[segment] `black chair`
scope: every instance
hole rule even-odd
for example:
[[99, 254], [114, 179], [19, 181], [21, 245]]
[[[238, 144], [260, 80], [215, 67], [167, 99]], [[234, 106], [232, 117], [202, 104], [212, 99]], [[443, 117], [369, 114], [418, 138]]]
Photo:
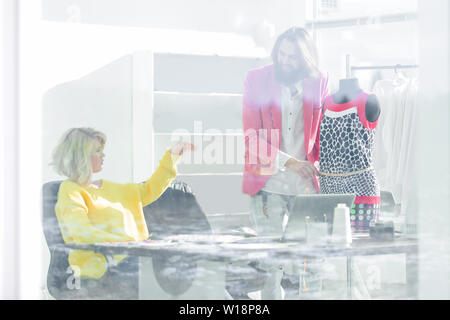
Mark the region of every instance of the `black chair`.
[[116, 266], [109, 266], [107, 272], [99, 279], [75, 279], [73, 271], [68, 262], [69, 253], [73, 250], [67, 247], [63, 239], [55, 213], [55, 206], [57, 201], [57, 197], [61, 181], [53, 181], [43, 185], [43, 230], [51, 258], [47, 275], [47, 288], [49, 292], [57, 300], [74, 299], [137, 299], [139, 290], [139, 266], [137, 257], [128, 257], [122, 261]]
[[[160, 197], [154, 202], [143, 208], [145, 218], [151, 239], [162, 239], [168, 236], [180, 234], [212, 234], [212, 229], [204, 212], [198, 202], [192, 190], [186, 183], [179, 181], [174, 181]], [[188, 254], [176, 254], [165, 252], [162, 252], [152, 255], [152, 265], [155, 277], [160, 287], [168, 294], [174, 297], [180, 296], [188, 290], [192, 285], [196, 277], [197, 271], [197, 258]]]
[[157, 200], [143, 208], [144, 214], [148, 229], [150, 233], [150, 238], [155, 239], [161, 239], [167, 236], [179, 234], [212, 234], [212, 229], [204, 212], [198, 202], [192, 190], [186, 183], [179, 181], [174, 181], [167, 189]]
[[47, 275], [47, 289], [52, 296], [57, 299], [67, 299], [76, 296], [76, 292], [74, 292], [68, 287], [67, 282], [69, 279], [71, 271], [68, 261], [68, 255], [71, 249], [64, 247], [64, 243], [54, 209], [57, 201], [57, 196], [61, 181], [57, 181], [44, 184], [42, 198], [43, 196], [43, 229], [47, 244], [50, 251], [50, 263]]

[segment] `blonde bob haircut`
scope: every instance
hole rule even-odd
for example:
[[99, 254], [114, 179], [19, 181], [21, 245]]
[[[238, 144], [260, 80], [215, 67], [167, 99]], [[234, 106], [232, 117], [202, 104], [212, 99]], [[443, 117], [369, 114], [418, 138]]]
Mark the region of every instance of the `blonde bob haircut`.
[[96, 140], [100, 142], [102, 149], [106, 141], [106, 137], [103, 133], [90, 128], [83, 128], [72, 128], [65, 132], [59, 141], [52, 154], [52, 162], [50, 163], [58, 174], [63, 175], [80, 184], [84, 185], [88, 183], [92, 176], [92, 170], [91, 157], [95, 151], [94, 149]]

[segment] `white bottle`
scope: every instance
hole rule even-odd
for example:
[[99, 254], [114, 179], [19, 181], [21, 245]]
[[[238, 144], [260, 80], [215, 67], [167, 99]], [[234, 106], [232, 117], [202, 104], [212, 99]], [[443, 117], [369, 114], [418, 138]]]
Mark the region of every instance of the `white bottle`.
[[338, 204], [334, 211], [333, 225], [332, 238], [332, 242], [335, 243], [348, 244], [352, 243], [352, 236], [350, 224], [350, 209], [344, 204]]

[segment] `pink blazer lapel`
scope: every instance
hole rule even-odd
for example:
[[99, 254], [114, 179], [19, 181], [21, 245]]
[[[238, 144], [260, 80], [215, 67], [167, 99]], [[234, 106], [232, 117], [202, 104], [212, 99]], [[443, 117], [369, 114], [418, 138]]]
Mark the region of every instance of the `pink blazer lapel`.
[[267, 130], [268, 139], [271, 140], [271, 136], [273, 133], [269, 130], [278, 130], [278, 143], [271, 141], [274, 147], [280, 148], [281, 140], [282, 115], [281, 114], [281, 87], [274, 81], [269, 81], [264, 94], [265, 96], [264, 101], [266, 102], [262, 104], [261, 112], [262, 120], [262, 128]]
[[314, 144], [316, 139], [315, 130], [313, 133], [311, 129], [314, 125], [314, 119], [316, 115], [315, 113], [320, 111], [320, 104], [317, 110], [313, 109], [315, 104], [319, 105], [320, 102], [315, 100], [321, 99], [318, 96], [320, 93], [317, 86], [317, 81], [309, 79], [305, 79], [303, 83], [303, 114], [304, 126], [305, 144], [306, 154], [310, 153], [314, 147]]
[[311, 129], [313, 118], [314, 92], [315, 93], [313, 82], [309, 79], [305, 79], [303, 83], [303, 105], [304, 127], [304, 137], [306, 153], [309, 154], [314, 146], [314, 140], [311, 144], [311, 138], [315, 139], [315, 137], [311, 137]]
[[262, 107], [263, 127], [265, 129], [278, 129], [281, 137], [282, 118], [281, 117], [281, 88], [279, 84], [274, 81], [271, 76], [271, 81], [269, 81], [266, 88], [266, 92], [265, 102]]
[[282, 123], [281, 104], [281, 86], [275, 82], [274, 83], [273, 81], [271, 90], [273, 99], [271, 103], [271, 112], [273, 123], [273, 128], [276, 129], [280, 130], [280, 136], [281, 134]]

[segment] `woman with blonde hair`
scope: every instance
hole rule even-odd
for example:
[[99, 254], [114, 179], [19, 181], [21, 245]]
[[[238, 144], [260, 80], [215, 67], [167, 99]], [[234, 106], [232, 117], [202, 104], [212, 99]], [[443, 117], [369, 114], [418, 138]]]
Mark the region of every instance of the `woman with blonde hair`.
[[[98, 242], [140, 241], [150, 238], [142, 208], [158, 199], [177, 175], [176, 163], [182, 154], [188, 150], [194, 150], [194, 146], [189, 143], [181, 142], [172, 147], [167, 149], [160, 161], [159, 166], [150, 178], [146, 182], [141, 184], [131, 183], [121, 184], [105, 180], [92, 181], [92, 176], [102, 170], [104, 155], [103, 151], [106, 140], [106, 136], [102, 133], [91, 128], [73, 128], [64, 133], [54, 151], [52, 164], [58, 173], [67, 177], [60, 187], [55, 210], [63, 238], [66, 243], [90, 244]], [[83, 279], [100, 279], [108, 269], [108, 262], [103, 254], [97, 254], [92, 251], [76, 250], [69, 253], [69, 263], [73, 270]], [[126, 256], [113, 256], [114, 264], [123, 260]]]

